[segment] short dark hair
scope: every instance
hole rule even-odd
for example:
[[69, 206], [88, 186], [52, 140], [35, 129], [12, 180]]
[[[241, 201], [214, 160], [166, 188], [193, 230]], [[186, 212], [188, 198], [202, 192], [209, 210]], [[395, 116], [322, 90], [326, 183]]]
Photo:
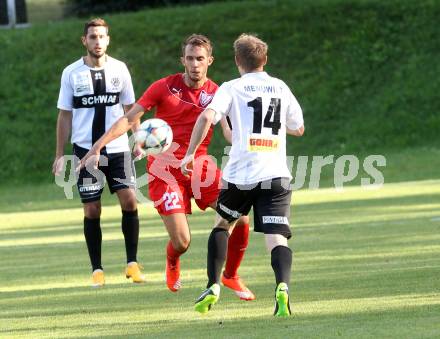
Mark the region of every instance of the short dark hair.
[[185, 56], [185, 52], [186, 46], [190, 45], [195, 46], [203, 47], [207, 50], [208, 54], [208, 55], [212, 55], [213, 46], [212, 45], [211, 41], [205, 35], [199, 34], [192, 34], [186, 38], [182, 44], [182, 56]]
[[83, 36], [87, 36], [88, 31], [89, 27], [98, 27], [102, 26], [106, 28], [107, 35], [109, 31], [109, 26], [104, 19], [100, 18], [95, 18], [85, 23], [84, 28]]
[[241, 34], [235, 41], [233, 45], [234, 47], [235, 55], [240, 66], [246, 71], [251, 71], [256, 69], [260, 67], [265, 63], [267, 55], [268, 47], [266, 43], [260, 39], [256, 35], [248, 34]]

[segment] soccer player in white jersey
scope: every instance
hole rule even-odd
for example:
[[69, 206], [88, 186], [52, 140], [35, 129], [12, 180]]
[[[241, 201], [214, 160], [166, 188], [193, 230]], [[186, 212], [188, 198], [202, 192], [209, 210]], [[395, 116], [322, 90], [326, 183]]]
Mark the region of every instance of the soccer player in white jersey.
[[289, 183], [292, 178], [286, 163], [286, 133], [300, 137], [304, 132], [304, 127], [302, 111], [295, 97], [284, 82], [268, 75], [264, 70], [267, 59], [267, 44], [255, 36], [243, 34], [234, 42], [235, 60], [241, 77], [222, 84], [216, 93], [213, 100], [199, 117], [193, 130], [187, 153], [181, 164], [181, 170], [186, 176], [191, 171], [195, 152], [206, 134], [211, 124], [215, 124], [224, 116], [229, 117], [232, 125], [232, 147], [229, 154], [229, 160], [223, 172], [223, 186], [218, 201], [217, 208], [218, 218], [208, 240], [208, 254], [207, 265], [208, 281], [207, 288], [196, 301], [195, 310], [205, 314], [219, 298], [221, 272], [227, 250], [228, 230], [233, 227], [240, 216], [247, 215], [252, 207], [254, 212], [254, 230], [265, 234], [266, 247], [271, 254], [271, 262], [276, 282], [274, 315], [283, 317], [291, 315], [288, 290], [292, 261], [292, 253], [288, 246], [287, 241], [291, 236], [289, 221], [291, 194]]
[[[103, 19], [97, 18], [85, 23], [82, 41], [88, 54], [65, 68], [62, 75], [60, 92], [57, 106], [59, 110], [57, 129], [56, 153], [52, 171], [56, 175], [63, 175], [64, 161], [64, 151], [70, 132], [74, 155], [80, 159], [86, 154], [93, 144], [97, 140], [127, 111], [132, 107], [135, 99], [130, 73], [124, 63], [109, 56], [106, 52], [110, 40], [107, 23]], [[92, 268], [92, 286], [99, 287], [105, 283], [101, 257], [102, 234], [100, 225], [101, 205], [100, 200], [106, 180], [112, 193], [116, 192], [122, 211], [122, 230], [125, 242], [127, 260], [126, 277], [137, 283], [144, 282], [145, 278], [137, 262], [137, 250], [139, 234], [139, 223], [135, 190], [135, 175], [128, 142], [128, 138], [126, 133], [110, 143], [101, 151], [102, 159], [97, 171], [89, 171], [85, 168], [79, 171], [77, 184], [84, 210], [84, 233]]]

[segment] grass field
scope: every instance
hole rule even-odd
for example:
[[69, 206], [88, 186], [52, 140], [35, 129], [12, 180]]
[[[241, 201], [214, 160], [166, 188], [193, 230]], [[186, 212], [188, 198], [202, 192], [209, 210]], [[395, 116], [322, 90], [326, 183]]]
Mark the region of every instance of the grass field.
[[195, 213], [190, 219], [193, 239], [191, 249], [183, 258], [183, 289], [177, 294], [168, 293], [163, 280], [164, 252], [167, 237], [161, 222], [151, 207], [141, 206], [140, 260], [144, 265], [149, 281], [144, 285], [129, 284], [123, 275], [124, 257], [123, 240], [119, 222], [119, 207], [106, 205], [103, 211], [103, 261], [108, 285], [101, 289], [89, 288], [89, 265], [82, 233], [82, 212], [80, 208], [0, 213], [0, 337], [137, 337], [192, 338], [196, 337], [275, 338], [335, 337], [354, 338], [418, 338], [439, 337], [440, 295], [440, 179], [413, 182], [388, 184], [379, 189], [348, 188], [341, 192], [329, 189], [299, 191], [294, 196], [293, 216], [294, 238], [291, 244], [295, 254], [291, 294], [294, 316], [289, 319], [274, 319], [271, 315], [273, 308], [273, 277], [270, 267], [270, 257], [263, 248], [263, 236], [253, 233], [241, 273], [258, 297], [255, 302], [242, 302], [235, 298], [230, 291], [223, 289], [220, 301], [207, 316], [202, 317], [193, 311], [193, 301], [203, 289], [205, 282], [206, 243], [214, 213]]

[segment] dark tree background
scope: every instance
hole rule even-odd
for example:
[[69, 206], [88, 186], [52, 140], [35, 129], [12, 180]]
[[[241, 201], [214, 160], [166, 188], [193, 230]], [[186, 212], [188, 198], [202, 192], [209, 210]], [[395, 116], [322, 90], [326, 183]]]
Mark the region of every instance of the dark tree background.
[[[26, 1], [24, 0], [15, 0], [16, 19], [16, 23], [18, 24], [27, 22]], [[9, 22], [8, 17], [7, 4], [7, 0], [0, 0], [0, 25], [7, 25]]]
[[215, 0], [68, 0], [68, 4], [66, 8], [66, 15], [83, 16], [88, 16], [91, 14], [98, 14], [116, 12], [135, 11], [147, 7], [163, 7], [177, 5], [201, 4], [211, 2], [215, 2]]

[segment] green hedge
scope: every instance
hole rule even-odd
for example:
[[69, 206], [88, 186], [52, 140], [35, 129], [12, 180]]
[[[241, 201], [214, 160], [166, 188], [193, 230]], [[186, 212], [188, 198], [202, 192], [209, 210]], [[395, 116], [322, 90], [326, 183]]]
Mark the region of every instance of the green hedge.
[[[343, 0], [323, 1], [277, 1], [273, 0], [218, 3], [204, 5], [151, 10], [122, 15], [105, 16], [111, 25], [109, 54], [125, 61], [131, 70], [137, 96], [153, 81], [172, 72], [182, 71], [178, 60], [181, 40], [188, 34], [198, 31], [207, 34], [215, 43], [215, 61], [210, 70], [211, 78], [220, 83], [238, 75], [233, 60], [232, 42], [241, 32], [256, 32], [270, 45], [268, 72], [285, 80], [292, 88], [304, 110], [306, 133], [302, 139], [289, 139], [289, 154], [306, 154], [377, 153], [411, 147], [439, 145], [440, 108], [439, 83], [440, 65], [439, 61], [440, 46], [437, 42], [439, 33], [440, 2], [431, 0], [411, 1], [354, 1]], [[2, 147], [0, 162], [4, 173], [0, 182], [22, 182], [51, 181], [50, 169], [54, 153], [55, 140], [56, 108], [60, 77], [63, 68], [84, 53], [80, 40], [83, 21], [67, 20], [61, 23], [37, 26], [24, 30], [0, 31], [0, 143]], [[220, 133], [216, 133], [216, 139], [210, 151], [215, 155], [221, 156], [224, 144]]]

